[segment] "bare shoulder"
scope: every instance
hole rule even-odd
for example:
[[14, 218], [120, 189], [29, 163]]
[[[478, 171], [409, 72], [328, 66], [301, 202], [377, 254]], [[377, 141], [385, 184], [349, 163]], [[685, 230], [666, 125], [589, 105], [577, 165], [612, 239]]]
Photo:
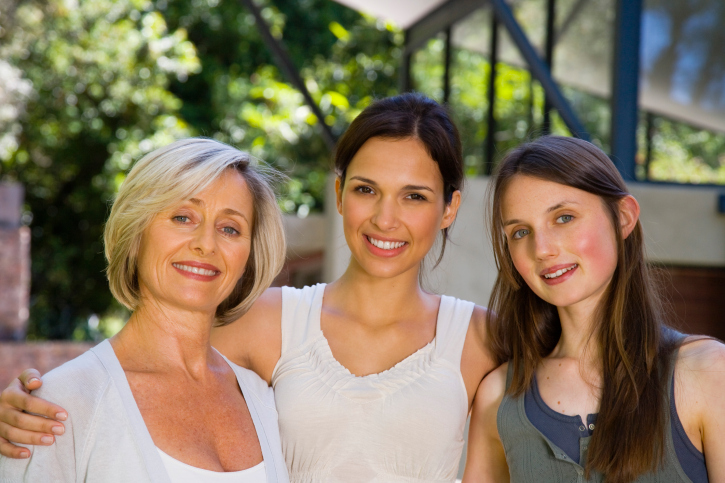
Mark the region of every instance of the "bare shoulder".
[[690, 421], [695, 422], [699, 426], [702, 422], [713, 416], [712, 412], [718, 407], [725, 412], [725, 345], [713, 339], [689, 337], [679, 350], [675, 368], [675, 384], [678, 411], [683, 422]]
[[714, 339], [692, 337], [686, 340], [678, 354], [675, 370], [675, 395], [678, 415], [691, 442], [706, 455], [708, 475], [711, 481], [725, 481], [725, 441], [721, 436], [725, 430], [725, 345]]
[[679, 350], [676, 369], [682, 371], [685, 377], [703, 378], [707, 379], [712, 378], [720, 379], [725, 369], [725, 345], [721, 342], [717, 340], [708, 338], [700, 338], [690, 336], [686, 340]]
[[504, 364], [489, 373], [481, 382], [476, 393], [471, 416], [468, 440], [467, 460], [463, 479], [464, 483], [485, 481], [498, 482], [509, 482], [509, 473], [504, 450], [498, 431], [497, 422], [498, 410], [505, 394], [505, 388], [508, 364]]
[[[486, 308], [475, 304], [471, 317], [466, 338], [467, 338], [467, 344], [475, 349], [481, 355], [487, 358], [489, 357], [486, 341], [486, 332], [487, 312]], [[494, 367], [489, 367], [486, 373], [487, 373]]]
[[254, 303], [248, 312], [238, 319], [227, 325], [213, 329], [211, 337], [211, 344], [233, 362], [243, 367], [253, 370], [268, 382], [272, 371], [281, 353], [281, 325], [282, 303], [282, 288], [274, 287], [266, 290]]
[[470, 406], [473, 400], [474, 395], [482, 379], [495, 367], [495, 363], [491, 355], [486, 342], [486, 331], [485, 327], [487, 315], [486, 308], [476, 305], [473, 310], [466, 336], [461, 359], [461, 371], [466, 387]]
[[471, 324], [479, 335], [485, 337], [486, 327], [487, 318], [488, 312], [487, 308], [479, 305], [475, 305], [471, 318], [470, 324]]
[[475, 396], [474, 405], [480, 410], [484, 409], [489, 410], [493, 409], [497, 410], [504, 396], [506, 388], [506, 382], [508, 367], [508, 363], [504, 363], [489, 373], [481, 382]]

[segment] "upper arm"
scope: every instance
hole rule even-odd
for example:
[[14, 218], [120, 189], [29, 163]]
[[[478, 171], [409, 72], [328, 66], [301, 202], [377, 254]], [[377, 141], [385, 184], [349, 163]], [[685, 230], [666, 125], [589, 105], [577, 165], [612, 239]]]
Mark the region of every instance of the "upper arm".
[[469, 409], [470, 409], [474, 396], [479, 385], [484, 377], [495, 368], [495, 363], [486, 344], [486, 333], [485, 326], [487, 322], [487, 312], [486, 308], [476, 305], [473, 311], [466, 336], [461, 359], [461, 371], [468, 394]]
[[[707, 464], [708, 474], [710, 481], [725, 481], [725, 440], [722, 436], [725, 432], [725, 346], [716, 340], [705, 339], [694, 342], [687, 343], [681, 348], [676, 367], [676, 378], [675, 395], [678, 414], [689, 437], [697, 447], [700, 442]], [[695, 440], [699, 435], [700, 441]]]
[[222, 327], [216, 327], [212, 330], [211, 339], [211, 344], [234, 363], [254, 371], [269, 384], [275, 366], [281, 355], [281, 329], [282, 295], [281, 288], [269, 288], [255, 302], [248, 312], [235, 321]]
[[499, 435], [497, 425], [497, 418], [498, 410], [504, 395], [507, 370], [507, 364], [503, 364], [484, 378], [479, 387], [474, 401], [469, 429], [466, 465], [463, 479], [464, 483], [485, 482], [509, 482], [509, 474], [504, 451]]

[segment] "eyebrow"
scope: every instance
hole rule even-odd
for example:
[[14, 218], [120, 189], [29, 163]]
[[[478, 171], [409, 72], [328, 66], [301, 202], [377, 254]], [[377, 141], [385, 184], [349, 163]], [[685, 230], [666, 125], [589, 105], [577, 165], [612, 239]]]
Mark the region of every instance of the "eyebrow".
[[[579, 204], [578, 202], [570, 200], [566, 200], [558, 203], [550, 207], [546, 211], [546, 213], [550, 213], [570, 204]], [[505, 227], [513, 224], [522, 223], [522, 221], [517, 219], [513, 219], [505, 222], [503, 225]]]
[[[402, 190], [422, 190], [429, 191], [432, 193], [434, 193], [433, 189], [427, 186], [423, 185], [405, 185]], [[354, 176], [349, 179], [352, 180], [357, 180], [374, 186], [378, 186], [376, 182], [370, 179], [359, 176]]]
[[[249, 225], [249, 221], [246, 216], [238, 211], [231, 208], [225, 208], [222, 213], [233, 216], [237, 216], [243, 218]], [[205, 205], [204, 201], [196, 198], [192, 198], [188, 200], [193, 204], [202, 207]]]

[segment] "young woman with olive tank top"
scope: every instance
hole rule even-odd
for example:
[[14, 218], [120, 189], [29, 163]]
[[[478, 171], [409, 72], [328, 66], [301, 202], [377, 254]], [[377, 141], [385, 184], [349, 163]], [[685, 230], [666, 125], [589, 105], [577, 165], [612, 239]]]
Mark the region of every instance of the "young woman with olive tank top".
[[486, 377], [479, 387], [471, 420], [465, 482], [511, 481], [516, 482], [698, 483], [725, 481], [725, 439], [721, 438], [725, 416], [725, 347], [716, 340], [687, 338], [664, 325], [665, 318], [644, 255], [639, 208], [610, 159], [593, 144], [572, 138], [544, 137], [513, 150], [502, 160], [493, 181], [490, 227], [497, 265], [501, 268], [491, 298], [490, 345], [501, 366]]

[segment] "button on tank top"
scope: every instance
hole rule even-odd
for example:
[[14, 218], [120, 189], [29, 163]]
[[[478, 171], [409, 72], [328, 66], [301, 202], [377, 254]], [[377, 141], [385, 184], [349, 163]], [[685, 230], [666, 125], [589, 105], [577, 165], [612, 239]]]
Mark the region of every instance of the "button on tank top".
[[282, 288], [282, 354], [272, 376], [283, 450], [292, 483], [328, 482], [333, 483], [393, 482], [455, 482], [463, 446], [464, 427], [468, 411], [467, 393], [460, 371], [461, 354], [474, 304], [445, 296], [441, 298], [434, 340], [388, 370], [361, 377], [353, 375], [335, 359], [320, 328], [320, 318], [325, 284], [299, 289], [287, 287]]

